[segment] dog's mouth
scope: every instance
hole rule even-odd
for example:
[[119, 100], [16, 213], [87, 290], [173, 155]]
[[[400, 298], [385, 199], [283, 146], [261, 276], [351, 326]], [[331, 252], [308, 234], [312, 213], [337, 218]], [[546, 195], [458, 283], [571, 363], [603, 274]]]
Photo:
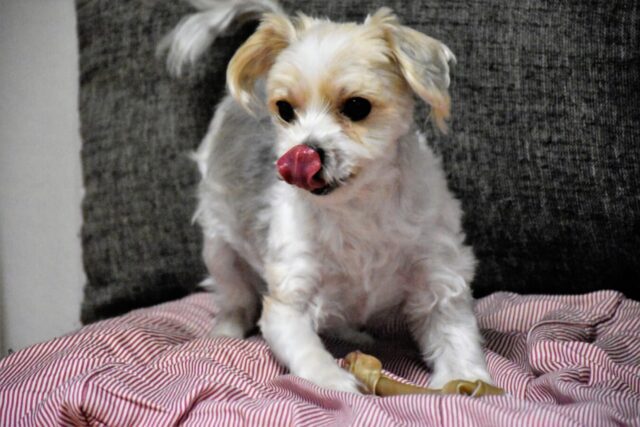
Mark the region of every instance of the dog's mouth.
[[340, 182], [336, 182], [334, 183], [328, 184], [323, 187], [312, 190], [311, 191], [312, 194], [320, 196], [324, 196], [329, 194], [331, 193], [342, 185], [342, 183]]
[[278, 160], [276, 164], [279, 176], [287, 183], [298, 187], [308, 191], [315, 195], [321, 196], [328, 195], [344, 184], [345, 180], [334, 180], [328, 181], [323, 173], [325, 162], [325, 154], [322, 149], [305, 144], [301, 144], [293, 147], [282, 156]]

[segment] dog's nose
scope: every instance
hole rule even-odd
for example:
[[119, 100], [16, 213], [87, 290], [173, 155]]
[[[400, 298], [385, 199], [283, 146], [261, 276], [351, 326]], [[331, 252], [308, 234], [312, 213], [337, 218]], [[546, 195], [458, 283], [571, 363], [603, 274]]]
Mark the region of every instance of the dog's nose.
[[277, 160], [277, 169], [280, 176], [288, 183], [309, 191], [312, 191], [324, 187], [326, 183], [319, 172], [321, 171], [323, 162], [324, 152], [319, 149], [306, 144], [300, 144], [293, 147]]

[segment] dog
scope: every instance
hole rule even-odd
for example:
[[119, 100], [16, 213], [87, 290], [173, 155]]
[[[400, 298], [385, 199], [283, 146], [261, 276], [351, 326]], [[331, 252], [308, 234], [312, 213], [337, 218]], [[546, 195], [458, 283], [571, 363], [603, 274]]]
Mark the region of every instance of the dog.
[[392, 11], [383, 7], [359, 23], [338, 23], [305, 15], [287, 16], [278, 4], [269, 0], [193, 0], [198, 12], [184, 18], [159, 45], [160, 52], [166, 52], [168, 68], [178, 75], [205, 52], [215, 38], [237, 22], [259, 18], [258, 28], [233, 55], [226, 71], [228, 94], [218, 105], [208, 131], [194, 156], [201, 175], [195, 219], [204, 231], [203, 258], [210, 275], [202, 284], [211, 290], [218, 309], [212, 335], [241, 338], [257, 324], [277, 359], [294, 374], [325, 388], [358, 393], [358, 383], [351, 374], [339, 367], [318, 336], [325, 333], [363, 344], [372, 340], [361, 328], [383, 322], [393, 314], [401, 312], [427, 364], [433, 369], [429, 385], [437, 388], [454, 379], [482, 380], [491, 384], [469, 290], [477, 262], [461, 228], [461, 205], [449, 190], [440, 159], [432, 152], [412, 118], [416, 100], [428, 103], [434, 126], [445, 132], [450, 112], [449, 69], [456, 57], [442, 42], [402, 25]]

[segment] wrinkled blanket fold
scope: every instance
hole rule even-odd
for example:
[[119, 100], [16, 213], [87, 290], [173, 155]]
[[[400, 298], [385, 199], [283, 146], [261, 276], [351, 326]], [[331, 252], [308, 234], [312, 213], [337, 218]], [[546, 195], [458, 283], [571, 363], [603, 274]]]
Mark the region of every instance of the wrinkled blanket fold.
[[[182, 299], [87, 326], [77, 332], [22, 350], [0, 361], [0, 426], [90, 425], [105, 426], [222, 425], [289, 426], [350, 425], [367, 426], [402, 425], [453, 426], [473, 425], [510, 426], [534, 425], [575, 426], [640, 425], [640, 304], [612, 290], [576, 296], [524, 296], [508, 293], [497, 293], [477, 301], [475, 309], [484, 336], [488, 366], [494, 381], [510, 395], [482, 397], [417, 395], [380, 398], [327, 391], [290, 374], [278, 364], [259, 334], [244, 340], [207, 337], [217, 310], [207, 294], [195, 294]], [[396, 322], [384, 331], [373, 331], [381, 339], [366, 351], [380, 358], [388, 375], [420, 385], [428, 385], [429, 373], [400, 323]], [[327, 347], [339, 358], [356, 348], [351, 344], [327, 338]]]

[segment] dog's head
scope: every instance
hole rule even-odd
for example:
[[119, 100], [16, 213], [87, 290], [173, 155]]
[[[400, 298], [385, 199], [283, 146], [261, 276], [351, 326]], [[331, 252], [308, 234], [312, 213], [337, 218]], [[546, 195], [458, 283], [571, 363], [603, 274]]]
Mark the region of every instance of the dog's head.
[[266, 100], [278, 130], [277, 153], [279, 157], [277, 166], [280, 177], [289, 183], [319, 195], [327, 195], [337, 189], [365, 179], [363, 172], [372, 165], [393, 157], [396, 143], [411, 127], [415, 94], [430, 105], [432, 118], [437, 126], [444, 131], [449, 114], [450, 102], [447, 90], [449, 83], [449, 63], [455, 57], [443, 43], [402, 25], [389, 9], [383, 8], [360, 24], [331, 22], [298, 15], [294, 20], [282, 15], [266, 14], [256, 32], [241, 46], [232, 59], [227, 70], [227, 80], [230, 93], [247, 108], [257, 100], [254, 93], [256, 80], [266, 77]]

